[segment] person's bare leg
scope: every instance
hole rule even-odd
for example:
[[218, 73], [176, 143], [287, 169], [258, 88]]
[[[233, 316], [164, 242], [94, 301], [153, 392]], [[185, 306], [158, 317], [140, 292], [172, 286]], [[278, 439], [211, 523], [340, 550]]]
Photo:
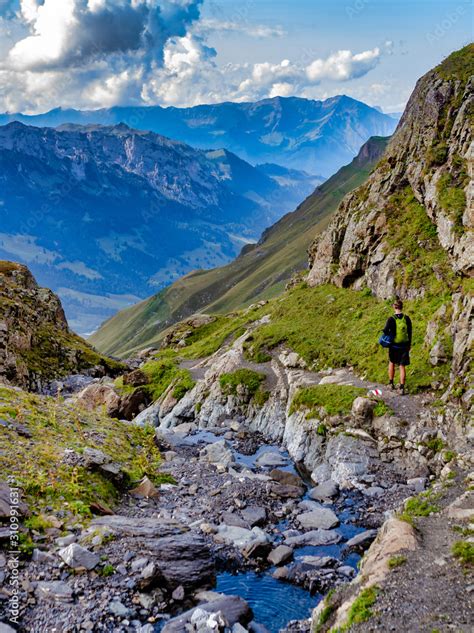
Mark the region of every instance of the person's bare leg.
[[405, 385], [406, 377], [406, 369], [404, 365], [400, 365], [400, 383], [401, 385]]
[[395, 373], [395, 364], [391, 362], [389, 362], [388, 367], [388, 375], [390, 383], [391, 384], [393, 384]]

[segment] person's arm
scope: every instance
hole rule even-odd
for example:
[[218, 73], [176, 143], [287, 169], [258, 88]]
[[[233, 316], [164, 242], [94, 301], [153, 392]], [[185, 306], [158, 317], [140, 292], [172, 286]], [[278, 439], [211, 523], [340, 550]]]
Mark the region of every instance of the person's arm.
[[407, 330], [409, 342], [409, 347], [411, 347], [412, 343], [412, 323], [410, 317], [406, 316], [407, 322]]
[[383, 330], [384, 335], [389, 335], [394, 336], [394, 332], [395, 326], [394, 319], [393, 317], [389, 317]]

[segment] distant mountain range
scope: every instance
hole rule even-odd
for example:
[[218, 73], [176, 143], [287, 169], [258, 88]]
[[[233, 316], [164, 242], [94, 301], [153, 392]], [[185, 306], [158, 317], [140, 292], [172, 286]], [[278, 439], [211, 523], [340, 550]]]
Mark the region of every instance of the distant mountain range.
[[283, 166], [329, 177], [341, 167], [351, 161], [362, 145], [371, 136], [386, 136], [392, 134], [397, 124], [397, 119], [350, 97], [342, 95], [330, 98], [323, 101], [277, 97], [252, 103], [224, 103], [183, 108], [153, 106], [149, 107], [118, 107], [89, 111], [55, 109], [42, 115], [0, 114], [0, 124], [17, 121], [36, 126], [58, 126], [65, 123], [114, 125], [124, 123], [135, 129], [149, 130], [203, 149], [225, 148], [251, 164], [275, 163]]
[[365, 181], [385, 150], [389, 138], [372, 137], [361, 149], [357, 157], [316, 189], [295, 211], [287, 214], [267, 230], [257, 245], [249, 245], [240, 256], [225, 266], [213, 269], [193, 272], [180, 279], [154, 296], [120, 312], [109, 320], [91, 337], [90, 342], [103, 352], [127, 357], [137, 350], [158, 343], [169, 326], [198, 312], [213, 314], [224, 313], [241, 308], [259, 300], [271, 298], [281, 292], [294, 273], [307, 267], [307, 250], [317, 234], [325, 229], [343, 197]]
[[245, 244], [256, 241], [263, 230], [291, 209], [323, 179], [275, 165], [252, 166], [226, 150], [203, 151], [150, 132], [132, 130], [123, 124], [111, 127], [65, 125], [58, 129], [31, 127], [15, 121], [0, 128], [0, 258], [17, 260], [27, 264], [41, 282], [59, 293], [73, 328], [80, 333], [91, 332], [106, 318], [125, 306], [137, 301], [194, 269], [223, 265], [237, 255]]

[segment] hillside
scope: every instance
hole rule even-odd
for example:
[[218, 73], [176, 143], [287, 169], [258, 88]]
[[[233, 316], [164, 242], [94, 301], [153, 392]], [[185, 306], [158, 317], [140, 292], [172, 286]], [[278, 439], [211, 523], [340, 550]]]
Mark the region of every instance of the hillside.
[[[376, 136], [364, 144], [356, 158], [321, 185], [293, 212], [288, 214], [264, 232], [258, 244], [245, 248], [243, 253], [227, 266], [207, 271], [198, 271], [189, 274], [148, 300], [118, 313], [103, 325], [90, 339], [93, 344], [105, 352], [126, 356], [136, 349], [157, 343], [163, 330], [172, 324], [198, 311], [223, 313], [240, 308], [258, 300], [271, 297], [281, 292], [294, 273], [305, 268], [307, 257], [306, 252], [316, 233], [324, 228], [343, 196], [364, 181], [384, 151], [388, 139]], [[267, 166], [274, 174], [276, 168]]]
[[40, 288], [27, 267], [9, 261], [0, 261], [0, 380], [4, 379], [8, 383], [32, 390], [40, 388], [49, 380], [80, 372], [87, 372], [91, 375], [101, 376], [107, 373], [114, 375], [123, 370], [123, 365], [98, 354], [82, 339], [70, 331], [62, 306], [57, 296], [48, 289]]
[[251, 163], [275, 163], [300, 170], [329, 177], [354, 157], [363, 143], [371, 136], [391, 134], [396, 126], [396, 120], [357, 100], [343, 95], [320, 101], [293, 97], [289, 98], [277, 97], [252, 103], [225, 103], [184, 108], [154, 106], [150, 107], [117, 107], [92, 111], [63, 110], [59, 108], [41, 115], [27, 116], [19, 114], [0, 114], [0, 123], [7, 123], [14, 120], [37, 126], [56, 126], [66, 123], [115, 125], [123, 122], [134, 128], [153, 131], [203, 149], [225, 148]]
[[0, 256], [26, 263], [41, 281], [60, 295], [72, 327], [80, 333], [93, 331], [102, 321], [118, 309], [144, 298], [193, 269], [208, 268], [226, 263], [239, 253], [244, 244], [257, 240], [263, 229], [294, 207], [322, 179], [284, 171], [286, 178], [277, 180], [226, 151], [204, 152], [152, 133], [133, 130], [124, 125], [112, 127], [67, 125], [59, 129], [28, 127], [18, 122], [0, 128]]

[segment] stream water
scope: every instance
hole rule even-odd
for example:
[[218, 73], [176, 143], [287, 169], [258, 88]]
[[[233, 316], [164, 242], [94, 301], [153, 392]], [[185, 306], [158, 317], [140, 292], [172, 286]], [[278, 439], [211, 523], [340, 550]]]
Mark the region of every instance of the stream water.
[[[273, 578], [274, 566], [262, 572], [246, 571], [234, 574], [227, 572], [220, 573], [217, 577], [216, 591], [229, 595], [239, 595], [249, 603], [254, 613], [255, 620], [266, 627], [270, 633], [276, 633], [287, 626], [290, 621], [307, 619], [323, 597], [320, 593], [313, 594], [298, 586]], [[344, 501], [342, 508], [336, 509], [333, 505], [324, 504], [336, 511], [341, 524], [336, 529], [342, 536], [341, 543], [323, 546], [303, 546], [295, 549], [294, 560], [295, 564], [304, 556], [331, 556], [339, 559], [356, 570], [360, 556], [356, 554], [345, 554], [344, 545], [346, 541], [365, 529], [354, 524], [357, 509], [352, 499], [348, 497]], [[282, 459], [278, 468], [298, 474], [306, 484], [307, 491], [301, 501], [309, 499], [308, 490], [312, 485], [308, 477], [297, 469], [287, 452], [277, 446], [265, 444], [259, 447], [255, 454], [249, 456], [234, 451], [236, 462], [252, 470], [258, 468], [257, 460], [265, 453], [272, 452]], [[221, 438], [208, 431], [199, 431], [187, 439], [190, 443], [196, 444], [213, 442]], [[287, 522], [283, 519], [277, 526], [280, 535], [287, 527]], [[277, 535], [275, 542], [283, 539]]]

